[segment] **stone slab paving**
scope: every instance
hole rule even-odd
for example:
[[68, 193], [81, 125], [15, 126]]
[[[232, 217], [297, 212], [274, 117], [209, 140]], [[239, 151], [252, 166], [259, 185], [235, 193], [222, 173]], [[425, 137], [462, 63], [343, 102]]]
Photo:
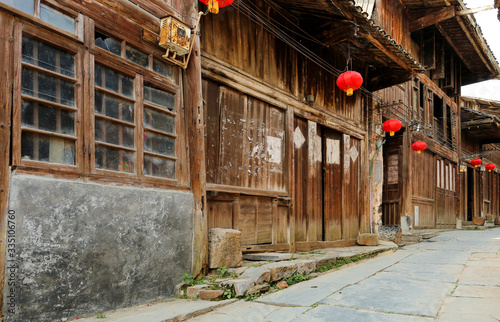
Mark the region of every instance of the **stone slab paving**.
[[236, 301], [237, 300], [229, 300], [217, 302], [184, 300], [180, 299], [161, 302], [148, 305], [141, 305], [109, 312], [105, 314], [106, 318], [97, 318], [97, 313], [93, 317], [83, 318], [79, 318], [78, 321], [91, 322], [100, 322], [104, 321], [109, 322], [151, 322], [177, 319], [181, 319], [188, 316], [194, 312], [202, 312], [211, 310], [221, 306], [227, 305]]
[[309, 322], [332, 321], [353, 322], [357, 322], [361, 321], [366, 322], [430, 322], [435, 320], [430, 318], [414, 316], [410, 316], [397, 314], [393, 314], [345, 308], [327, 305], [321, 305], [296, 318], [293, 322]]
[[445, 301], [438, 320], [441, 321], [466, 321], [470, 322], [483, 321], [500, 321], [500, 301], [495, 298], [474, 298], [456, 297], [452, 296], [447, 298]]
[[386, 269], [385, 272], [389, 272], [395, 276], [403, 277], [408, 279], [435, 282], [442, 282], [453, 283], [457, 282], [460, 274], [464, 270], [464, 265], [456, 265], [446, 264], [432, 265], [431, 269], [429, 268], [429, 264], [421, 263], [412, 263], [400, 262]]
[[337, 291], [347, 286], [358, 282], [396, 263], [403, 258], [410, 255], [405, 252], [398, 252], [393, 254], [385, 255], [367, 261], [370, 265], [356, 264], [349, 267], [342, 267], [342, 269], [323, 275], [311, 280], [294, 285], [284, 290], [263, 297], [259, 302], [270, 303], [285, 305], [310, 306]]
[[[453, 297], [460, 297], [481, 298], [500, 299], [500, 286], [486, 286], [464, 285], [458, 285], [458, 286], [453, 293]], [[500, 305], [500, 301], [499, 303], [498, 305]]]
[[[237, 301], [226, 306], [217, 306], [224, 302], [191, 301], [183, 300], [162, 303], [153, 310], [142, 307], [119, 317], [109, 314], [106, 321], [139, 322], [175, 321], [202, 313], [189, 321], [278, 321], [420, 321], [500, 321], [500, 228], [481, 231], [446, 231], [426, 242], [409, 246], [390, 254], [385, 253], [374, 258], [343, 266], [339, 269], [260, 298], [254, 302]], [[330, 257], [353, 255], [361, 250], [354, 249], [324, 250], [313, 255], [317, 257]], [[307, 259], [312, 254], [303, 254], [300, 259]], [[84, 321], [103, 321], [95, 319], [80, 319]]]
[[232, 322], [265, 321], [269, 319], [269, 316], [276, 316], [276, 321], [282, 321], [281, 318], [287, 316], [291, 319], [305, 312], [308, 308], [299, 308], [283, 307], [252, 302], [239, 301], [238, 303], [218, 309], [208, 314], [190, 319], [189, 321], [217, 321]]
[[406, 258], [400, 262], [407, 263], [414, 263], [434, 265], [439, 264], [453, 264], [464, 265], [468, 260], [470, 253], [463, 251], [439, 251], [427, 250], [414, 253], [413, 255]]
[[453, 283], [441, 283], [413, 280], [401, 275], [396, 275], [389, 272], [382, 272], [355, 285], [346, 288], [322, 300], [322, 303], [338, 306], [369, 310], [390, 313], [394, 313], [434, 317], [437, 315], [442, 304], [442, 300], [454, 290], [455, 286]]
[[[463, 285], [487, 285], [491, 286], [500, 285], [500, 265], [496, 267], [488, 266], [466, 266], [466, 267], [460, 277], [459, 283]], [[500, 308], [500, 302], [499, 305]]]

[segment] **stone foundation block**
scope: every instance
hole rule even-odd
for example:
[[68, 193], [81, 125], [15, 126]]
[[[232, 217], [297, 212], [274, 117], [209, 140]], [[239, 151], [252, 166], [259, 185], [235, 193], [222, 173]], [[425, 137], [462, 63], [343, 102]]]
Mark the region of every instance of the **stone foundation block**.
[[246, 295], [260, 294], [269, 291], [270, 287], [270, 285], [266, 283], [267, 284], [264, 284], [256, 285], [247, 290]]
[[261, 284], [265, 282], [269, 282], [271, 274], [269, 269], [264, 268], [260, 267], [249, 267], [244, 273], [240, 275], [240, 277], [250, 279], [254, 281], [256, 285]]
[[241, 236], [241, 232], [237, 230], [216, 228], [209, 229], [208, 238], [209, 260], [209, 268], [220, 268], [224, 266], [228, 267], [238, 267], [242, 266]]
[[239, 279], [235, 280], [231, 280], [227, 282], [222, 283], [222, 285], [226, 285], [229, 286], [234, 289], [235, 295], [238, 296], [244, 296], [248, 289], [249, 289], [255, 285], [254, 281], [250, 279]]
[[378, 246], [379, 244], [379, 242], [378, 235], [374, 234], [370, 234], [366, 233], [368, 234], [362, 234], [358, 235], [357, 239], [357, 243], [358, 245], [367, 246]]
[[309, 273], [313, 272], [316, 268], [316, 261], [312, 260], [298, 260], [296, 261], [295, 261], [297, 265], [297, 272], [303, 275], [309, 274]]
[[208, 300], [217, 298], [223, 295], [224, 291], [222, 290], [201, 290], [199, 296], [200, 294], [200, 298], [204, 300]]
[[398, 245], [399, 244], [401, 244], [402, 236], [402, 230], [399, 226], [395, 226], [388, 225], [384, 226], [380, 226], [378, 230], [379, 241], [380, 240], [389, 241], [393, 242]]
[[499, 216], [495, 218], [494, 223], [496, 225], [500, 225], [500, 216]]
[[473, 217], [473, 224], [479, 226], [483, 226], [485, 222], [485, 218], [481, 217]]
[[271, 277], [271, 281], [277, 281], [292, 275], [297, 271], [297, 265], [294, 261], [290, 261], [288, 262], [280, 262], [272, 263], [261, 266], [263, 268], [269, 269]]
[[186, 292], [188, 297], [193, 298], [197, 297], [203, 289], [209, 287], [209, 285], [205, 285], [196, 285], [188, 287], [187, 286]]

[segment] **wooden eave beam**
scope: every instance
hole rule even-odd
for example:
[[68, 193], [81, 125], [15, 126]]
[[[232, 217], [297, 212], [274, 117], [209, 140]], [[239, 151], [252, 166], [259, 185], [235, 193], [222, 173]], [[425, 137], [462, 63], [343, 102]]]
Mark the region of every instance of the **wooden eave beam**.
[[452, 18], [456, 16], [456, 11], [454, 6], [446, 7], [445, 8], [420, 10], [414, 12], [410, 12], [409, 20], [409, 31], [413, 32], [427, 27]]
[[457, 17], [457, 20], [460, 25], [462, 29], [465, 33], [468, 39], [471, 43], [483, 62], [488, 69], [491, 73], [493, 75], [497, 75], [498, 71], [493, 68], [490, 63], [485, 57], [485, 55], [487, 56], [488, 55], [485, 51], [478, 47], [477, 43], [476, 42], [474, 38], [469, 31], [469, 30], [463, 21], [462, 18], [470, 18], [468, 17]]
[[386, 55], [393, 60], [393, 61], [404, 69], [408, 71], [412, 70], [410, 66], [409, 66], [403, 61], [393, 53], [389, 50], [370, 34], [366, 33], [363, 33], [363, 36], [371, 43]]
[[491, 118], [486, 118], [473, 120], [464, 122], [461, 123], [461, 129], [466, 129], [473, 126], [488, 125], [494, 123], [494, 119], [490, 117]]
[[467, 67], [472, 73], [473, 69], [469, 62], [463, 55], [461, 49], [457, 47], [455, 43], [448, 35], [445, 31], [443, 27], [438, 23], [437, 25], [436, 23], [436, 28], [440, 31], [441, 35], [446, 39], [449, 45], [453, 48], [454, 52], [458, 55], [461, 60]]

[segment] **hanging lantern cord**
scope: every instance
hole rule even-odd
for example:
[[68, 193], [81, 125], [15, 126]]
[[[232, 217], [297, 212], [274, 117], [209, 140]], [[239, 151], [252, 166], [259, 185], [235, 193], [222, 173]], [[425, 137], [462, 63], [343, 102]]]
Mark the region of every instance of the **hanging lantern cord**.
[[350, 70], [352, 70], [352, 60], [350, 56], [350, 44], [348, 41], [348, 55], [346, 64], [346, 68], [345, 68], [344, 72], [347, 71], [349, 71], [349, 63], [351, 64], [351, 68]]

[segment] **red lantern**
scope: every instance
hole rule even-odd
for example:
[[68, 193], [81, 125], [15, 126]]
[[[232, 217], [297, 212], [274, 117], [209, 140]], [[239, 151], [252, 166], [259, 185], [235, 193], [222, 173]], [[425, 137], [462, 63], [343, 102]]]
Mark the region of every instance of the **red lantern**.
[[361, 74], [355, 71], [348, 71], [343, 73], [337, 78], [336, 85], [342, 90], [346, 92], [347, 96], [351, 96], [353, 95], [353, 91], [357, 89], [362, 85], [363, 81]]
[[471, 164], [475, 166], [476, 167], [477, 167], [482, 164], [482, 160], [478, 158], [473, 159], [471, 160]]
[[495, 169], [495, 165], [493, 164], [488, 164], [484, 167], [490, 172], [494, 169]]
[[206, 5], [208, 5], [208, 8], [211, 13], [216, 14], [219, 12], [219, 8], [221, 8], [232, 4], [233, 2], [233, 0], [199, 0]]
[[399, 120], [395, 119], [391, 119], [383, 123], [383, 130], [386, 132], [390, 132], [390, 136], [394, 136], [395, 132], [399, 131], [401, 129], [402, 125], [402, 124]]
[[421, 141], [416, 141], [416, 142], [412, 144], [412, 149], [418, 153], [419, 154], [424, 150], [427, 148], [427, 144], [425, 142]]

